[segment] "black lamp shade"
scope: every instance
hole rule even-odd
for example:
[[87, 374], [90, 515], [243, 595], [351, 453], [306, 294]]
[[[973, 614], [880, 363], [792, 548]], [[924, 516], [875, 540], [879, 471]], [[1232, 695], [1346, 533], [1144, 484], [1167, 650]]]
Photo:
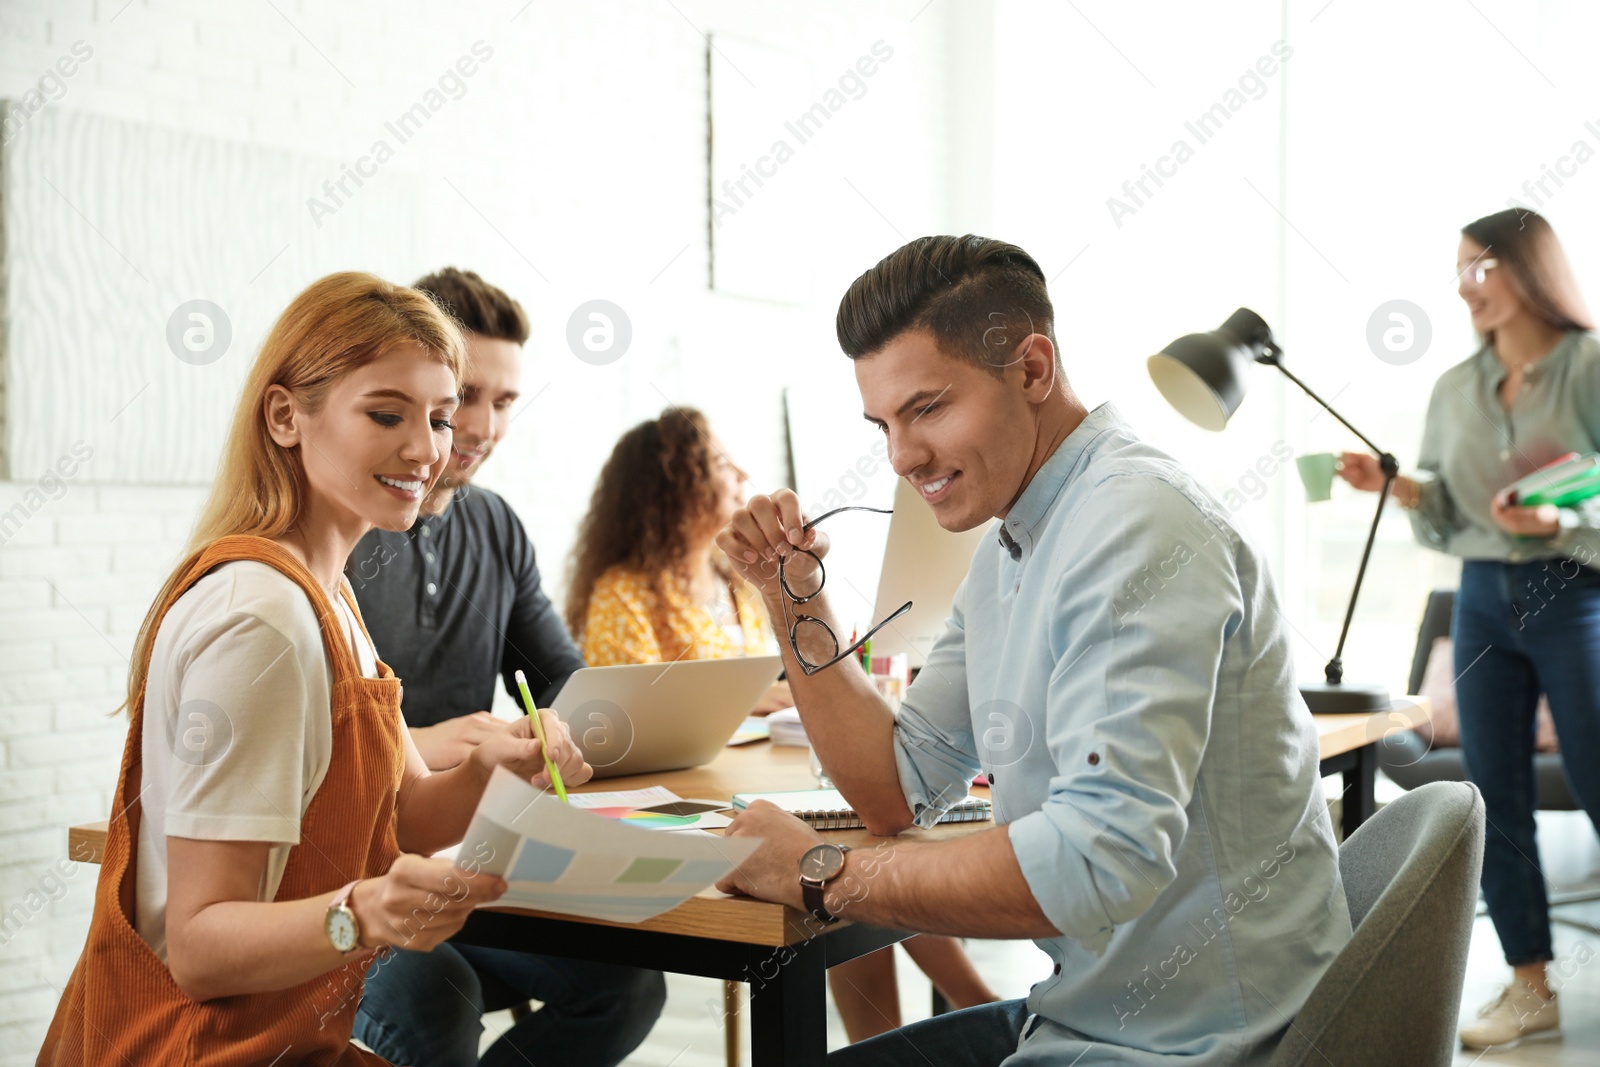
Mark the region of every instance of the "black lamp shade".
[[1184, 335], [1147, 360], [1148, 373], [1160, 393], [1174, 408], [1195, 424], [1210, 431], [1221, 431], [1245, 399], [1247, 368], [1273, 345], [1270, 327], [1250, 309], [1240, 308], [1216, 331]]

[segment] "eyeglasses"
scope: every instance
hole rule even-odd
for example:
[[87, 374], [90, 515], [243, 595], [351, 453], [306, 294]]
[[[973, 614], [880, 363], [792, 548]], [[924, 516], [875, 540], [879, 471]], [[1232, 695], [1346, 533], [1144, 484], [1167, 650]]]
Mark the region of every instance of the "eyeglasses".
[[1493, 258], [1477, 259], [1460, 270], [1457, 276], [1458, 280], [1461, 284], [1474, 285], [1483, 285], [1488, 271], [1498, 266], [1498, 260]]
[[[819, 595], [826, 581], [826, 571], [820, 557], [806, 549], [796, 549], [812, 558], [816, 567], [816, 573], [797, 578], [792, 585], [785, 566], [793, 554], [785, 554], [779, 561], [779, 574], [783, 608], [791, 648], [804, 674], [810, 676], [856, 653], [874, 634], [911, 609], [912, 602], [908, 601], [841, 651], [839, 639], [830, 626], [820, 618], [795, 610]], [[801, 531], [808, 532], [830, 517], [848, 511], [865, 511], [888, 515], [893, 510], [859, 506], [847, 506], [827, 512], [805, 524]], [[812, 647], [832, 647], [833, 653], [824, 663], [813, 663], [801, 650], [802, 639]]]

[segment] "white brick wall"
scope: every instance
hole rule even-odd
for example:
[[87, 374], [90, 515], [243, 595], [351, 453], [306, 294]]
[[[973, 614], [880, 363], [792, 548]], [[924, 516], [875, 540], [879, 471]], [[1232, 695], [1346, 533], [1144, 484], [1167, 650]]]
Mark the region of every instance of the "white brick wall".
[[[31, 1062], [55, 999], [81, 948], [90, 913], [97, 869], [63, 862], [67, 857], [66, 826], [105, 817], [110, 807], [127, 719], [108, 715], [120, 701], [131, 644], [143, 612], [175, 558], [204, 491], [198, 487], [152, 492], [70, 483], [61, 498], [44, 503], [0, 548], [0, 863], [0, 1021], [0, 1064]], [[0, 514], [18, 504], [34, 484], [0, 483]]]
[[[956, 55], [950, 5], [911, 0], [673, 0], [547, 0], [445, 5], [414, 0], [218, 4], [192, 0], [0, 0], [0, 98], [20, 98], [79, 40], [94, 49], [49, 107], [69, 108], [351, 162], [476, 39], [491, 43], [495, 56], [389, 165], [423, 183], [443, 221], [413, 275], [449, 262], [478, 270], [525, 302], [535, 322], [524, 395], [534, 396], [485, 476], [523, 513], [554, 586], [600, 463], [619, 431], [672, 401], [699, 404], [764, 487], [782, 479], [781, 386], [838, 365], [831, 316], [847, 281], [905, 239], [988, 214], [960, 191], [983, 180], [951, 180], [956, 132], [987, 117], [960, 111], [949, 97], [984, 72], [982, 56]], [[132, 636], [188, 533], [203, 488], [97, 484], [91, 459], [62, 495], [40, 507], [0, 545], [0, 912], [20, 907], [25, 920], [0, 932], [0, 1067], [32, 1062], [58, 994], [82, 946], [97, 872], [89, 867], [54, 882], [53, 866], [66, 855], [66, 826], [107, 813], [127, 720], [106, 715], [121, 699]], [[813, 302], [795, 307], [731, 299], [706, 290], [704, 33], [725, 33], [780, 47], [813, 62], [819, 91], [881, 38], [896, 55], [779, 177], [802, 187], [819, 220], [805, 247], [773, 250], [815, 262]], [[566, 318], [579, 303], [597, 297], [619, 302], [633, 318], [634, 347], [610, 368], [581, 364], [565, 348]], [[286, 242], [317, 240], [307, 212], [278, 220]], [[36, 486], [0, 482], [0, 517]], [[61, 354], [113, 364], [116, 352]], [[25, 434], [28, 412], [5, 412]], [[259, 338], [234, 338], [249, 355]]]

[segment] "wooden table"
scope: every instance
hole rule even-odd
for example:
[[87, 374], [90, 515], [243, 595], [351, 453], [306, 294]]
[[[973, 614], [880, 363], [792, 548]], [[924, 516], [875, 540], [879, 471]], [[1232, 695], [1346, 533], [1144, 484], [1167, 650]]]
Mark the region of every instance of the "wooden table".
[[1403, 696], [1394, 699], [1390, 712], [1373, 714], [1327, 714], [1314, 716], [1319, 732], [1321, 774], [1325, 777], [1336, 773], [1342, 776], [1341, 828], [1345, 840], [1376, 811], [1375, 782], [1379, 761], [1379, 748], [1389, 734], [1413, 729], [1428, 722], [1430, 713], [1427, 697]]
[[[788, 907], [707, 890], [668, 912], [636, 925], [511, 908], [477, 910], [454, 940], [468, 943], [739, 981], [751, 985], [752, 1062], [760, 1066], [821, 1064], [826, 1054], [825, 969], [905, 939], [910, 933], [843, 921], [819, 932], [806, 915]], [[678, 772], [598, 780], [577, 788], [575, 793], [664, 786], [684, 797], [723, 799], [737, 792], [814, 788], [807, 750], [760, 743], [725, 750], [707, 766]], [[1427, 719], [1427, 703], [1417, 698], [1401, 698], [1389, 714], [1317, 716], [1322, 774], [1344, 776], [1343, 827], [1347, 835], [1374, 811], [1373, 787], [1379, 745], [1388, 733], [1415, 727]], [[69, 855], [88, 862], [99, 862], [107, 825], [102, 822], [69, 829]], [[907, 831], [901, 838], [916, 840], [949, 839], [991, 828], [990, 822]], [[864, 830], [826, 832], [829, 840], [864, 848], [883, 841]]]
[[[826, 969], [906, 939], [910, 932], [845, 922], [824, 928], [802, 912], [780, 905], [707, 889], [669, 912], [634, 925], [512, 908], [479, 908], [453, 940], [492, 947], [526, 951], [744, 982], [750, 986], [752, 1064], [821, 1064], [826, 1054]], [[807, 749], [758, 743], [727, 749], [706, 766], [678, 772], [604, 779], [577, 788], [574, 793], [664, 786], [682, 797], [724, 800], [739, 792], [816, 788]], [[905, 831], [902, 840], [946, 840], [993, 828], [988, 821]], [[885, 841], [864, 830], [825, 831], [827, 840], [868, 849]], [[974, 794], [987, 795], [987, 788], [974, 788]]]

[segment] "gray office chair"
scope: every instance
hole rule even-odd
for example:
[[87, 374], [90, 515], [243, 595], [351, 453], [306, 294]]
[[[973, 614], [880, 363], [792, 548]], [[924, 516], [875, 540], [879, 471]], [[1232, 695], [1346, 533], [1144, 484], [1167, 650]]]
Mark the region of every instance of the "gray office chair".
[[1354, 929], [1353, 937], [1312, 991], [1270, 1061], [1271, 1066], [1397, 1064], [1419, 1067], [1450, 1064], [1457, 1046], [1457, 1024], [1483, 854], [1484, 808], [1476, 787], [1466, 782], [1425, 784], [1382, 808], [1341, 846], [1339, 862]]

